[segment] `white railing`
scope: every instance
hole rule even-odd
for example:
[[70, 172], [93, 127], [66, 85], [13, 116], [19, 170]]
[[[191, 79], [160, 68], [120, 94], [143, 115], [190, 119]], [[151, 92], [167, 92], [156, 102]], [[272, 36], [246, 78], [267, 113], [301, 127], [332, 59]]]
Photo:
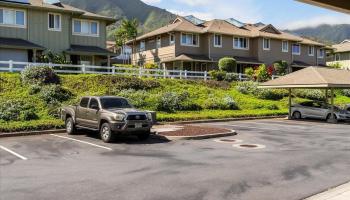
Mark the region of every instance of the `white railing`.
[[344, 60], [340, 61], [333, 61], [327, 62], [327, 66], [331, 66], [333, 65], [340, 64], [340, 65], [342, 69], [346, 69], [350, 70], [350, 60]]
[[[62, 64], [42, 63], [20, 62], [16, 62], [11, 60], [9, 61], [0, 61], [0, 72], [20, 72], [27, 67], [40, 66], [48, 66], [53, 68], [57, 73], [76, 74], [98, 74], [121, 75], [143, 77], [173, 78], [184, 79], [201, 79], [208, 80], [211, 78], [207, 71], [197, 71], [179, 70], [157, 69], [132, 68], [119, 67], [115, 66], [110, 67], [102, 66], [82, 65]], [[237, 73], [237, 80], [242, 81], [250, 80], [247, 74]]]

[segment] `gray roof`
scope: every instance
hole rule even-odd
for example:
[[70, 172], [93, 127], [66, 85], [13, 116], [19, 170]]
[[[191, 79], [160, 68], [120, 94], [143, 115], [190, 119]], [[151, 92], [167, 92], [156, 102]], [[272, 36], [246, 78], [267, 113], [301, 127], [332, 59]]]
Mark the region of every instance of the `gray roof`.
[[31, 49], [44, 50], [45, 48], [39, 45], [33, 43], [26, 40], [14, 38], [8, 38], [0, 37], [0, 46], [3, 47], [11, 48], [26, 49]]
[[346, 70], [337, 69], [322, 67], [308, 67], [301, 70], [292, 73], [282, 77], [267, 82], [260, 85], [261, 88], [350, 88], [350, 71]]
[[114, 55], [116, 54], [104, 48], [99, 47], [95, 46], [89, 46], [75, 45], [71, 45], [71, 46], [68, 50], [64, 51], [69, 54], [89, 55]]

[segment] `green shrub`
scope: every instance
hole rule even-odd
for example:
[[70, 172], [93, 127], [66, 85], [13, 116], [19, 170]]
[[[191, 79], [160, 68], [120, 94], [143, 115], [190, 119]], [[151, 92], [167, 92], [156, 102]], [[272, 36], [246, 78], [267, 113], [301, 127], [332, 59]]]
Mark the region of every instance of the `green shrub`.
[[72, 96], [72, 94], [67, 90], [63, 88], [59, 85], [46, 85], [45, 87], [44, 85], [39, 93], [39, 96], [42, 100], [48, 104], [56, 104], [69, 100]]
[[20, 100], [9, 100], [5, 101], [0, 101], [0, 120], [7, 121], [23, 121], [36, 119], [39, 117], [36, 115], [36, 111], [34, 105], [25, 102]]
[[33, 85], [54, 84], [58, 84], [60, 83], [60, 79], [59, 78], [52, 68], [45, 66], [37, 66], [33, 67], [28, 67], [24, 70], [21, 73], [22, 82], [25, 84]]
[[325, 92], [321, 90], [315, 89], [298, 89], [300, 90], [296, 90], [293, 92], [295, 96], [302, 98], [313, 100], [321, 100], [321, 101], [325, 99]]
[[226, 72], [222, 71], [214, 70], [209, 72], [209, 76], [214, 80], [218, 81], [222, 81], [225, 80], [226, 76]]
[[261, 82], [269, 80], [271, 78], [268, 72], [266, 65], [262, 64], [262, 66], [261, 64], [255, 72], [255, 75], [258, 81]]
[[245, 94], [252, 94], [256, 92], [258, 85], [257, 83], [250, 81], [245, 81], [241, 82], [238, 82], [238, 83], [236, 87], [236, 88], [240, 93]]
[[123, 90], [117, 95], [128, 99], [129, 101], [130, 99], [130, 103], [137, 108], [148, 107], [146, 99], [148, 98], [150, 94], [146, 91], [145, 90], [141, 90], [127, 89], [128, 90]]
[[286, 61], [282, 60], [280, 61], [278, 61], [273, 64], [274, 68], [276, 72], [276, 75], [282, 76], [287, 74], [288, 64]]
[[153, 63], [146, 63], [144, 66], [145, 69], [158, 69], [159, 68], [158, 65], [157, 65]]
[[288, 92], [286, 90], [276, 89], [259, 89], [258, 87], [258, 83], [250, 81], [247, 81], [243, 82], [239, 82], [236, 87], [236, 88], [240, 93], [245, 94], [250, 94], [255, 96], [261, 99], [272, 100], [279, 100], [283, 98], [288, 95]]
[[220, 98], [213, 96], [212, 96], [205, 101], [204, 106], [206, 109], [219, 110], [238, 110], [239, 108], [233, 98], [229, 96], [223, 97], [225, 98]]
[[350, 97], [350, 89], [345, 89], [341, 90], [342, 95], [349, 97]]
[[251, 67], [245, 69], [245, 74], [251, 79], [253, 79], [254, 75], [254, 69]]
[[230, 57], [225, 57], [220, 59], [218, 64], [219, 68], [221, 71], [230, 72], [236, 72], [237, 70], [237, 63], [235, 59]]
[[236, 73], [227, 73], [224, 80], [229, 82], [238, 81], [239, 79], [239, 75]]
[[270, 104], [272, 105], [267, 105], [267, 109], [272, 110], [279, 110], [279, 107], [275, 104]]
[[42, 86], [35, 84], [29, 86], [29, 90], [28, 90], [30, 95], [34, 95], [39, 93], [41, 90]]
[[159, 111], [163, 111], [171, 113], [178, 111], [191, 110], [201, 110], [202, 108], [200, 105], [194, 102], [190, 99], [190, 95], [188, 92], [184, 92], [180, 94], [175, 92], [166, 92], [158, 99], [157, 106], [157, 110]]

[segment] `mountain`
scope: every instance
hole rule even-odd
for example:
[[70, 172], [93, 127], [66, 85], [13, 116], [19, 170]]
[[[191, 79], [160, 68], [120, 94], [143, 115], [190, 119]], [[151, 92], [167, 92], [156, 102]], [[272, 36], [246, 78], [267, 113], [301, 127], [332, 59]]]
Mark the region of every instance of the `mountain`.
[[334, 25], [323, 24], [316, 27], [309, 27], [292, 30], [286, 30], [288, 31], [295, 34], [303, 36], [308, 36], [306, 37], [317, 39], [318, 41], [322, 41], [329, 44], [332, 43], [339, 43], [345, 40], [346, 39], [350, 39], [350, 24], [346, 24]]
[[[140, 34], [154, 30], [167, 24], [176, 17], [176, 16], [169, 12], [164, 9], [159, 8], [145, 4], [140, 0], [61, 0], [62, 3], [65, 3], [81, 9], [83, 9], [95, 13], [119, 19], [124, 18], [124, 17], [130, 19], [135, 18], [139, 20], [140, 24], [139, 30]], [[108, 38], [113, 40], [113, 31], [118, 25], [118, 21], [116, 24], [109, 27], [108, 34]]]

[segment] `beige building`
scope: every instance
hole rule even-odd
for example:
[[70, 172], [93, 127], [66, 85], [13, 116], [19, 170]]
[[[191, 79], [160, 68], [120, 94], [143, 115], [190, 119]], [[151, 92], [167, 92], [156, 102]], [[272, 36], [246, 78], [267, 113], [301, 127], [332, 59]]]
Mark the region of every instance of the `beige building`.
[[51, 51], [55, 53], [65, 53], [68, 59], [74, 64], [88, 64], [97, 65], [106, 64], [113, 53], [106, 49], [106, 26], [117, 21], [111, 18], [99, 15], [70, 6], [59, 2], [59, 0], [10, 0], [4, 1], [0, 0], [0, 60], [8, 60], [28, 62], [35, 62], [38, 56], [44, 52]]
[[179, 17], [170, 24], [151, 32], [137, 38], [135, 42], [130, 42], [129, 45], [136, 44], [136, 50], [132, 57], [132, 63], [136, 65], [142, 65], [150, 62], [159, 64], [168, 69], [178, 69], [199, 71], [215, 69], [219, 59], [226, 56], [233, 57], [237, 60], [238, 66], [238, 72], [243, 72], [245, 67], [256, 66], [262, 64], [270, 65], [277, 61], [284, 60], [291, 66], [290, 70], [297, 70], [309, 66], [325, 65], [325, 45], [311, 40], [280, 31], [272, 25], [266, 25], [261, 23], [253, 24], [245, 24], [233, 19], [204, 21], [191, 16]]
[[327, 65], [339, 65], [341, 68], [350, 70], [350, 40], [344, 40], [342, 43], [338, 44], [332, 46], [332, 51], [328, 53], [327, 60]]

